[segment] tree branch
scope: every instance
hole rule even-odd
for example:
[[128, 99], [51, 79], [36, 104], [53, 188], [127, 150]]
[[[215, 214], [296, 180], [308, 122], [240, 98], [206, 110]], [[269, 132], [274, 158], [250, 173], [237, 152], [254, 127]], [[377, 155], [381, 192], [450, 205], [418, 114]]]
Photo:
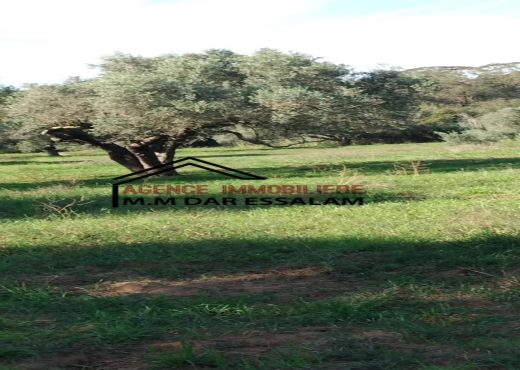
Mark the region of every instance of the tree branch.
[[128, 149], [114, 143], [105, 142], [101, 141], [95, 137], [79, 128], [74, 126], [65, 126], [63, 127], [54, 127], [43, 131], [42, 134], [47, 136], [56, 141], [80, 142], [87, 143], [100, 148], [106, 151], [111, 159], [127, 168], [133, 172], [141, 171], [144, 168], [139, 159]]
[[219, 132], [223, 133], [227, 133], [235, 135], [238, 139], [248, 142], [253, 144], [262, 145], [272, 148], [285, 148], [305, 143], [305, 140], [299, 142], [286, 145], [274, 145], [267, 142], [259, 139], [257, 134], [255, 130], [255, 136], [257, 136], [253, 139], [246, 138], [242, 133], [236, 131], [226, 130], [222, 130]]

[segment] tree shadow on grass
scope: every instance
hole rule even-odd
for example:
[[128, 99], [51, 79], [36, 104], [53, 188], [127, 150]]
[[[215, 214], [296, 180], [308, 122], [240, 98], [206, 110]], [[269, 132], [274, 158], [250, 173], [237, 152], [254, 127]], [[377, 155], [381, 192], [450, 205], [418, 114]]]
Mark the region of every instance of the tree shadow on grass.
[[[402, 275], [431, 271], [455, 269], [459, 266], [471, 266], [476, 270], [482, 269], [498, 276], [503, 274], [503, 269], [512, 266], [520, 267], [520, 257], [516, 251], [520, 246], [520, 236], [502, 235], [484, 232], [479, 235], [464, 240], [442, 241], [421, 240], [410, 241], [392, 237], [369, 238], [337, 237], [328, 239], [263, 237], [236, 240], [231, 238], [165, 241], [165, 236], [158, 236], [156, 241], [137, 243], [108, 242], [92, 244], [89, 240], [90, 236], [78, 237], [78, 245], [44, 245], [20, 248], [7, 246], [1, 249], [3, 275], [20, 273], [34, 276], [61, 273], [85, 274], [112, 273], [120, 270], [130, 272], [142, 278], [164, 278], [187, 279], [200, 278], [208, 274], [231, 274], [246, 271], [264, 271], [282, 266], [303, 268], [320, 266], [347, 276], [366, 276], [374, 278], [386, 273], [386, 278], [391, 275], [398, 281]], [[434, 277], [424, 276], [424, 281]], [[98, 278], [94, 275], [90, 280]]]
[[[258, 156], [272, 156], [272, 154], [262, 154], [258, 153], [250, 154], [220, 154], [217, 152], [213, 153], [215, 154], [203, 155], [195, 155], [192, 157], [199, 158], [209, 158], [228, 157], [240, 157], [253, 156], [251, 157]], [[276, 154], [279, 155], [281, 154]], [[187, 156], [182, 156], [185, 157]]]
[[[59, 209], [78, 200], [81, 196], [60, 196], [61, 189], [57, 189], [56, 194], [43, 195], [46, 187], [60, 186], [71, 187], [77, 186], [81, 193], [80, 187], [84, 187], [87, 194], [90, 189], [97, 189], [104, 188], [110, 191], [113, 178], [82, 179], [78, 182], [64, 181], [43, 181], [32, 183], [8, 183], [0, 184], [0, 188], [17, 191], [34, 191], [32, 195], [21, 197], [5, 197], [1, 200], [0, 219], [15, 219], [29, 217], [41, 218], [54, 215], [61, 217], [65, 215], [51, 210], [46, 212], [41, 210], [52, 198]], [[520, 158], [489, 158], [475, 160], [471, 159], [443, 160], [423, 161], [432, 173], [460, 171], [461, 167], [464, 171], [490, 170], [504, 168], [517, 168], [520, 164]], [[317, 172], [308, 166], [286, 167], [245, 168], [240, 170], [267, 177], [267, 180], [254, 180], [246, 184], [256, 186], [276, 184], [278, 180], [286, 186], [288, 179], [295, 178], [316, 179], [322, 177], [326, 174], [333, 174], [334, 171]], [[147, 184], [169, 184], [180, 185], [209, 184], [213, 181], [221, 181], [230, 179], [220, 174], [206, 171], [190, 172], [178, 177], [166, 178], [147, 178]], [[107, 196], [87, 196], [89, 204], [81, 203], [68, 208], [76, 214], [86, 214], [93, 215], [103, 213], [112, 206], [111, 197]], [[369, 194], [364, 203], [421, 201], [425, 199], [424, 195], [381, 190]], [[365, 163], [347, 165], [351, 168], [359, 168], [361, 173], [382, 173], [394, 169], [397, 162], [367, 162]], [[201, 210], [219, 206], [223, 204], [204, 204], [189, 207], [194, 210]], [[111, 210], [116, 213], [135, 211], [140, 212], [139, 208], [132, 207], [124, 209], [120, 208]], [[184, 198], [193, 196], [175, 196], [181, 205], [185, 204]], [[235, 207], [229, 203], [231, 209], [244, 209], [244, 207]], [[151, 200], [152, 204], [147, 201], [145, 206], [154, 205], [155, 200]], [[306, 185], [299, 179], [297, 185]], [[294, 198], [299, 197], [290, 195], [286, 198]], [[223, 197], [222, 193], [213, 195]], [[67, 217], [73, 214], [64, 213]], [[143, 183], [140, 179], [136, 184]], [[242, 182], [237, 187], [246, 183]], [[159, 202], [157, 206], [163, 206]], [[339, 195], [333, 194], [334, 198]], [[262, 206], [271, 206], [267, 204]]]
[[37, 192], [39, 189], [43, 189], [47, 187], [63, 186], [68, 187], [74, 187], [82, 186], [86, 188], [105, 187], [110, 187], [112, 182], [113, 182], [113, 178], [109, 177], [105, 177], [103, 178], [99, 178], [79, 180], [71, 180], [43, 181], [31, 182], [9, 183], [0, 183], [0, 189], [3, 189], [13, 191], [33, 191]]
[[45, 161], [23, 160], [25, 161], [6, 161], [0, 162], [0, 168], [4, 165], [33, 165], [54, 164], [66, 164], [73, 163], [90, 162], [90, 163], [94, 162], [98, 162], [99, 161], [91, 160], [71, 160], [63, 159], [65, 160], [57, 161], [53, 160]]
[[[63, 160], [42, 160], [38, 161], [32, 160], [16, 160], [0, 161], [0, 168], [4, 165], [30, 165], [53, 164], [65, 164], [87, 162], [91, 163], [100, 162], [110, 162], [109, 158], [100, 158], [97, 160], [90, 159], [78, 160], [71, 160], [67, 158], [63, 158]], [[271, 154], [263, 154], [259, 153], [251, 154], [243, 154], [239, 153], [233, 154], [220, 154], [216, 151], [214, 154], [204, 155], [196, 155], [192, 157], [199, 158], [208, 158], [231, 157], [244, 157], [267, 156], [271, 156]], [[189, 157], [187, 156], [180, 156], [176, 159], [182, 159], [182, 157]]]
[[[150, 177], [141, 180], [137, 180], [136, 183], [143, 183], [143, 181], [153, 184], [202, 184], [214, 181], [226, 181], [231, 180], [236, 182], [241, 180], [208, 170], [199, 169], [192, 166], [187, 166], [188, 172], [184, 168], [179, 171], [181, 176], [165, 177]], [[0, 183], [0, 189], [23, 191], [31, 190], [45, 187], [61, 185], [69, 186], [76, 184], [87, 187], [92, 186], [108, 186], [122, 180], [116, 180], [110, 177], [99, 177], [101, 178], [80, 179], [73, 181], [68, 180], [50, 181], [23, 182], [17, 183]], [[250, 168], [241, 168], [238, 170], [255, 175], [265, 177], [273, 182], [279, 179], [289, 179], [295, 177], [322, 177], [323, 173], [313, 172], [312, 168], [303, 166], [295, 166], [291, 167], [272, 167]], [[263, 180], [255, 180], [254, 183], [260, 185]], [[114, 177], [122, 175], [114, 174]], [[192, 171], [193, 167], [196, 171]]]
[[[399, 238], [337, 238], [333, 239], [289, 238], [214, 239], [170, 242], [85, 244], [76, 246], [42, 245], [29, 248], [5, 248], [1, 250], [2, 270], [0, 305], [4, 314], [4, 329], [12, 334], [3, 338], [3, 356], [10, 359], [22, 358], [68, 347], [117, 343], [144, 343], [154, 340], [165, 342], [206, 338], [203, 333], [213, 338], [232, 332], [243, 335], [244, 331], [275, 329], [273, 333], [307, 327], [327, 326], [331, 335], [332, 326], [361, 325], [364, 330], [382, 328], [407, 335], [407, 341], [428, 344], [460, 345], [460, 341], [484, 336], [490, 340], [509, 341], [502, 332], [491, 332], [489, 324], [511, 320], [513, 309], [505, 310], [500, 304], [514, 305], [520, 298], [515, 290], [489, 305], [456, 297], [462, 286], [503, 286], [504, 272], [520, 265], [520, 258], [516, 252], [520, 246], [520, 237], [483, 234], [469, 239], [451, 242], [406, 240]], [[139, 291], [139, 283], [159, 278], [163, 290]], [[467, 275], [441, 274], [461, 267], [473, 270]], [[430, 293], [421, 295], [421, 287], [434, 287]], [[100, 282], [105, 289], [104, 295], [95, 290]], [[451, 298], [435, 300], [435, 294], [442, 294]], [[485, 325], [485, 332], [478, 330], [478, 324]], [[36, 334], [30, 342], [25, 339], [32, 333]], [[289, 275], [291, 271], [299, 271], [299, 275]], [[494, 355], [508, 349], [494, 350]]]
[[[350, 169], [359, 169], [361, 174], [403, 173], [402, 166], [408, 166], [407, 173], [414, 174], [410, 162], [402, 161], [368, 161], [370, 162], [355, 163], [341, 162], [329, 167], [337, 166], [337, 170], [329, 169], [321, 171], [310, 165], [271, 167], [239, 168], [239, 170], [268, 178], [267, 179], [272, 181], [288, 179], [296, 177], [313, 178], [323, 177], [325, 175], [339, 175], [343, 165]], [[419, 169], [419, 173], [439, 173], [464, 171], [497, 170], [511, 168], [516, 169], [520, 168], [520, 158], [509, 157], [507, 158], [463, 159], [437, 160], [424, 160], [420, 162], [424, 169]], [[185, 184], [199, 182], [222, 181], [230, 178], [224, 175], [205, 170], [198, 169], [194, 172], [181, 172], [181, 176], [168, 178], [150, 178], [146, 180], [155, 183], [170, 183]], [[70, 181], [40, 181], [32, 183], [0, 183], [0, 187], [9, 190], [27, 190], [41, 187], [70, 184]], [[78, 180], [86, 186], [108, 185], [114, 182], [113, 178], [99, 178], [93, 179]], [[120, 175], [114, 173], [114, 177]], [[228, 155], [232, 157], [238, 155]]]
[[348, 162], [348, 158], [344, 161], [333, 164], [327, 164], [325, 169], [321, 170], [319, 164], [315, 165], [298, 165], [274, 167], [248, 168], [240, 168], [241, 171], [249, 172], [266, 177], [271, 180], [298, 177], [312, 178], [318, 177], [339, 175], [345, 166], [349, 169], [359, 169], [360, 174], [404, 174], [403, 167], [407, 174], [414, 174], [413, 166], [417, 164], [419, 173], [444, 173], [464, 171], [496, 170], [513, 169], [520, 169], [520, 157], [507, 157], [505, 158], [463, 159], [429, 160], [427, 159], [419, 161], [372, 161], [352, 163]]
[[66, 219], [84, 216], [90, 216], [110, 214], [133, 215], [137, 216], [155, 211], [179, 210], [197, 212], [203, 212], [211, 210], [222, 210], [236, 212], [246, 212], [257, 208], [300, 207], [321, 207], [340, 206], [349, 208], [378, 203], [401, 203], [422, 201], [426, 199], [423, 195], [398, 192], [372, 192], [368, 194], [331, 193], [327, 194], [227, 194], [217, 193], [201, 195], [184, 194], [158, 195], [140, 195], [122, 194], [122, 189], [120, 189], [116, 208], [113, 205], [113, 195], [86, 195], [62, 196], [58, 194], [23, 196], [25, 197], [7, 197], [1, 198], [0, 220], [6, 221], [27, 218], [35, 219], [58, 218]]
[[[520, 169], [520, 158], [516, 157], [508, 157], [506, 158], [463, 159], [429, 160], [421, 160], [420, 163], [415, 162], [424, 169], [419, 169], [420, 174], [428, 171], [432, 173], [443, 173], [465, 171], [494, 170], [501, 170], [509, 168]], [[361, 173], [368, 174], [381, 174], [389, 171], [392, 173], [403, 173], [402, 166], [407, 167], [408, 173], [413, 175], [413, 170], [411, 161], [375, 161], [373, 162], [365, 162], [352, 164], [346, 163], [342, 163], [349, 168], [359, 169]]]

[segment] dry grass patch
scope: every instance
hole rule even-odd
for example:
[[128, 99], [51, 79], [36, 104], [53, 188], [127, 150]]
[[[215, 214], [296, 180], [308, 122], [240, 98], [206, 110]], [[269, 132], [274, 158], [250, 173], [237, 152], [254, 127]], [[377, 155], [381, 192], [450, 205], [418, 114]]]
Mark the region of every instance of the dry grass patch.
[[357, 279], [343, 277], [331, 273], [330, 269], [322, 267], [309, 267], [307, 268], [290, 268], [276, 269], [264, 272], [244, 272], [236, 275], [216, 276], [199, 279], [178, 281], [146, 279], [138, 279], [130, 281], [113, 281], [107, 280], [98, 284], [87, 286], [83, 283], [69, 278], [62, 278], [52, 281], [53, 284], [65, 289], [77, 290], [78, 282], [90, 295], [102, 297], [118, 296], [134, 294], [177, 296], [187, 296], [206, 295], [215, 296], [241, 294], [268, 293], [279, 293], [282, 300], [299, 297], [314, 298], [329, 298], [337, 294], [347, 292], [358, 292], [365, 291], [364, 282]]

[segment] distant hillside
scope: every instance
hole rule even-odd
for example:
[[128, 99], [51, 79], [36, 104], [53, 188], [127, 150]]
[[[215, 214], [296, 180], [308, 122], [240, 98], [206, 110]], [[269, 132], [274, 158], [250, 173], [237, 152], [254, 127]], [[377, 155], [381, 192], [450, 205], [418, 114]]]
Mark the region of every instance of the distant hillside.
[[480, 72], [501, 72], [506, 73], [514, 71], [520, 71], [520, 62], [513, 62], [509, 63], [494, 63], [476, 67], [466, 66], [440, 66], [422, 67], [405, 70], [408, 71], [460, 71], [461, 73], [472, 74], [477, 74]]

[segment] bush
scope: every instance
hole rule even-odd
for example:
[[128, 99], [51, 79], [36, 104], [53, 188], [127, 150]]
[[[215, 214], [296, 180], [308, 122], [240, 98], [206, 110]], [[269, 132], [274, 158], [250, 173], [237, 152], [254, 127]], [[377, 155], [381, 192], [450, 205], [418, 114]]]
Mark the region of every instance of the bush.
[[479, 120], [488, 131], [498, 132], [511, 138], [513, 138], [520, 133], [520, 108], [513, 108], [509, 107], [493, 112], [483, 115]]
[[477, 144], [497, 142], [506, 138], [504, 134], [500, 132], [483, 130], [479, 129], [474, 129], [461, 132], [451, 132], [447, 133], [441, 132], [436, 132], [442, 139], [445, 142], [453, 145], [470, 143]]
[[520, 108], [513, 108], [509, 107], [485, 114], [476, 120], [481, 128], [468, 129], [459, 133], [455, 132], [444, 133], [436, 132], [444, 141], [451, 144], [472, 143], [486, 143], [497, 142], [506, 139], [514, 139], [520, 136]]
[[51, 144], [51, 142], [48, 138], [41, 136], [36, 136], [29, 139], [21, 140], [16, 143], [15, 147], [18, 152], [25, 153], [30, 153], [41, 152], [43, 147], [45, 147]]

